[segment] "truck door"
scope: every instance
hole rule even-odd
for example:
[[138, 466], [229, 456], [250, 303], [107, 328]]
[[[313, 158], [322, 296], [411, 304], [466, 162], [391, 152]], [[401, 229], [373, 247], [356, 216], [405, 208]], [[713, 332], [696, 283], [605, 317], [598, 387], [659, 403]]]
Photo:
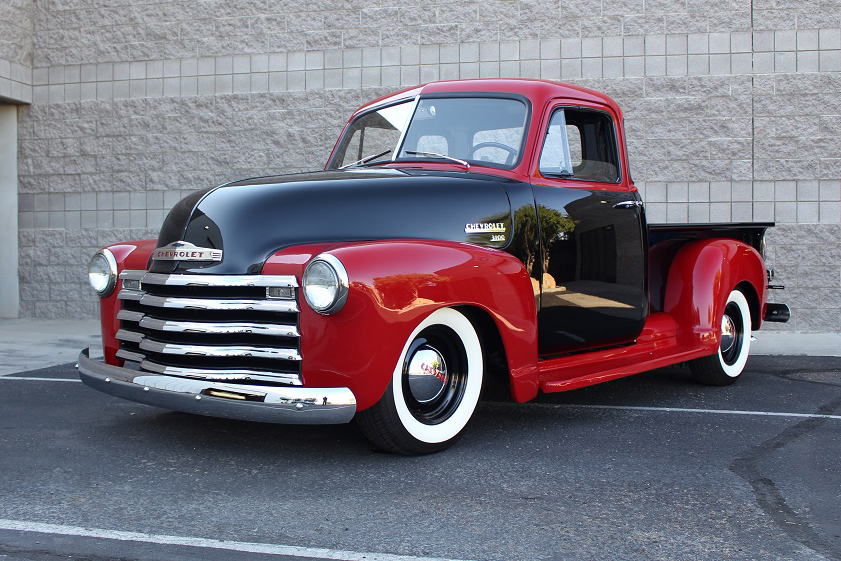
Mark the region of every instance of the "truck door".
[[608, 112], [587, 108], [558, 106], [553, 109], [544, 125], [546, 135], [532, 183], [539, 223], [543, 272], [538, 317], [538, 353], [543, 356], [610, 345], [632, 342], [642, 330], [647, 311], [645, 284], [646, 255], [641, 201], [636, 191], [622, 173], [614, 118]]

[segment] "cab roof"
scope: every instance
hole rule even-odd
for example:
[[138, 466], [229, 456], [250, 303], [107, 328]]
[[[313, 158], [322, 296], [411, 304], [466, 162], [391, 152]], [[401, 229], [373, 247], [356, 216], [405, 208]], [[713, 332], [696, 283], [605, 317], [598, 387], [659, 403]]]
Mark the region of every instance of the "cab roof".
[[413, 97], [420, 94], [447, 93], [504, 93], [521, 95], [529, 99], [534, 107], [539, 107], [552, 99], [561, 98], [603, 104], [612, 108], [617, 115], [621, 115], [621, 111], [617, 103], [607, 95], [583, 87], [543, 80], [513, 78], [509, 79], [491, 78], [487, 79], [476, 79], [433, 82], [401, 90], [381, 97], [363, 105], [354, 114], [361, 112], [371, 107]]

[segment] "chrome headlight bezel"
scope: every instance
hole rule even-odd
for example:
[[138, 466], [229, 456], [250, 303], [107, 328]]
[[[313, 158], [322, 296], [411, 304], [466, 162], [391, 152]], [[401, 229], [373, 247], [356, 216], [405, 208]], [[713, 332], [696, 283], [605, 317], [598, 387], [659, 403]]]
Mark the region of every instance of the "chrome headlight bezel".
[[[347, 273], [342, 263], [337, 257], [325, 253], [317, 256], [311, 260], [305, 269], [302, 280], [302, 287], [305, 298], [308, 304], [313, 310], [322, 315], [331, 315], [340, 311], [346, 302], [349, 290], [349, 282]], [[326, 266], [334, 280], [331, 290], [333, 296], [327, 301], [316, 301], [316, 294], [311, 294], [312, 290], [316, 286], [310, 283], [311, 275], [315, 268], [320, 268]], [[317, 285], [322, 288], [322, 285]]]
[[[89, 263], [88, 270], [88, 281], [94, 291], [102, 298], [109, 296], [115, 288], [117, 283], [118, 273], [116, 260], [113, 254], [107, 249], [100, 249], [94, 254]], [[98, 275], [104, 282], [94, 283], [94, 275]], [[94, 264], [103, 266], [100, 271], [94, 271]]]

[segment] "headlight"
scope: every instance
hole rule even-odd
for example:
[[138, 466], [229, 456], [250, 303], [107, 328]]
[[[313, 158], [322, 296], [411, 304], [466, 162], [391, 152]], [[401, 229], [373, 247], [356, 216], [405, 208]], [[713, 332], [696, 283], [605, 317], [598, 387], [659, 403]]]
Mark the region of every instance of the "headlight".
[[339, 311], [345, 304], [348, 293], [348, 278], [345, 268], [337, 258], [329, 254], [321, 254], [315, 258], [307, 265], [303, 277], [304, 294], [307, 302], [316, 312], [325, 315], [333, 314]]
[[106, 297], [111, 293], [116, 285], [117, 277], [117, 266], [116, 261], [112, 253], [107, 249], [100, 249], [93, 257], [90, 262], [88, 276], [90, 284], [100, 297]]

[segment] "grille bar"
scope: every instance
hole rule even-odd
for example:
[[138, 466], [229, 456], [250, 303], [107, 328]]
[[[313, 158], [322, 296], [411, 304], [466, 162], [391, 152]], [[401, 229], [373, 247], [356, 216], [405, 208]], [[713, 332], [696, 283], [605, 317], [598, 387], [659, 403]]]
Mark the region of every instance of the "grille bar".
[[281, 379], [291, 385], [302, 385], [298, 373], [268, 372], [246, 369], [199, 369], [179, 367], [164, 365], [144, 358], [141, 362], [141, 368], [148, 371], [166, 375], [170, 375], [207, 380], [224, 381], [260, 381], [275, 382]]
[[118, 314], [118, 319], [136, 322], [143, 328], [159, 331], [182, 333], [234, 334], [250, 334], [286, 337], [300, 337], [296, 326], [290, 325], [248, 322], [207, 322], [167, 320], [157, 319], [140, 312], [121, 310]]
[[141, 291], [122, 289], [118, 294], [118, 299], [136, 301], [145, 306], [165, 308], [224, 311], [229, 310], [239, 310], [293, 313], [300, 312], [297, 303], [291, 300], [226, 299], [218, 298], [192, 298], [159, 296], [151, 295]]
[[122, 320], [129, 321], [138, 322], [145, 317], [145, 313], [126, 310], [120, 310], [117, 314], [117, 319]]
[[302, 359], [296, 349], [268, 348], [245, 346], [188, 345], [184, 344], [165, 343], [149, 339], [141, 335], [142, 339], [138, 342], [140, 349], [164, 354], [181, 355], [191, 355], [213, 357], [251, 357], [298, 361]]
[[117, 357], [128, 361], [141, 362], [145, 357], [145, 355], [124, 349], [119, 349], [116, 354]]
[[[228, 287], [298, 287], [297, 279], [291, 276], [269, 275], [211, 275], [179, 274], [171, 275], [155, 273], [146, 273], [139, 279], [144, 284], [149, 284], [171, 286], [195, 286]], [[129, 275], [123, 278], [130, 278]]]

